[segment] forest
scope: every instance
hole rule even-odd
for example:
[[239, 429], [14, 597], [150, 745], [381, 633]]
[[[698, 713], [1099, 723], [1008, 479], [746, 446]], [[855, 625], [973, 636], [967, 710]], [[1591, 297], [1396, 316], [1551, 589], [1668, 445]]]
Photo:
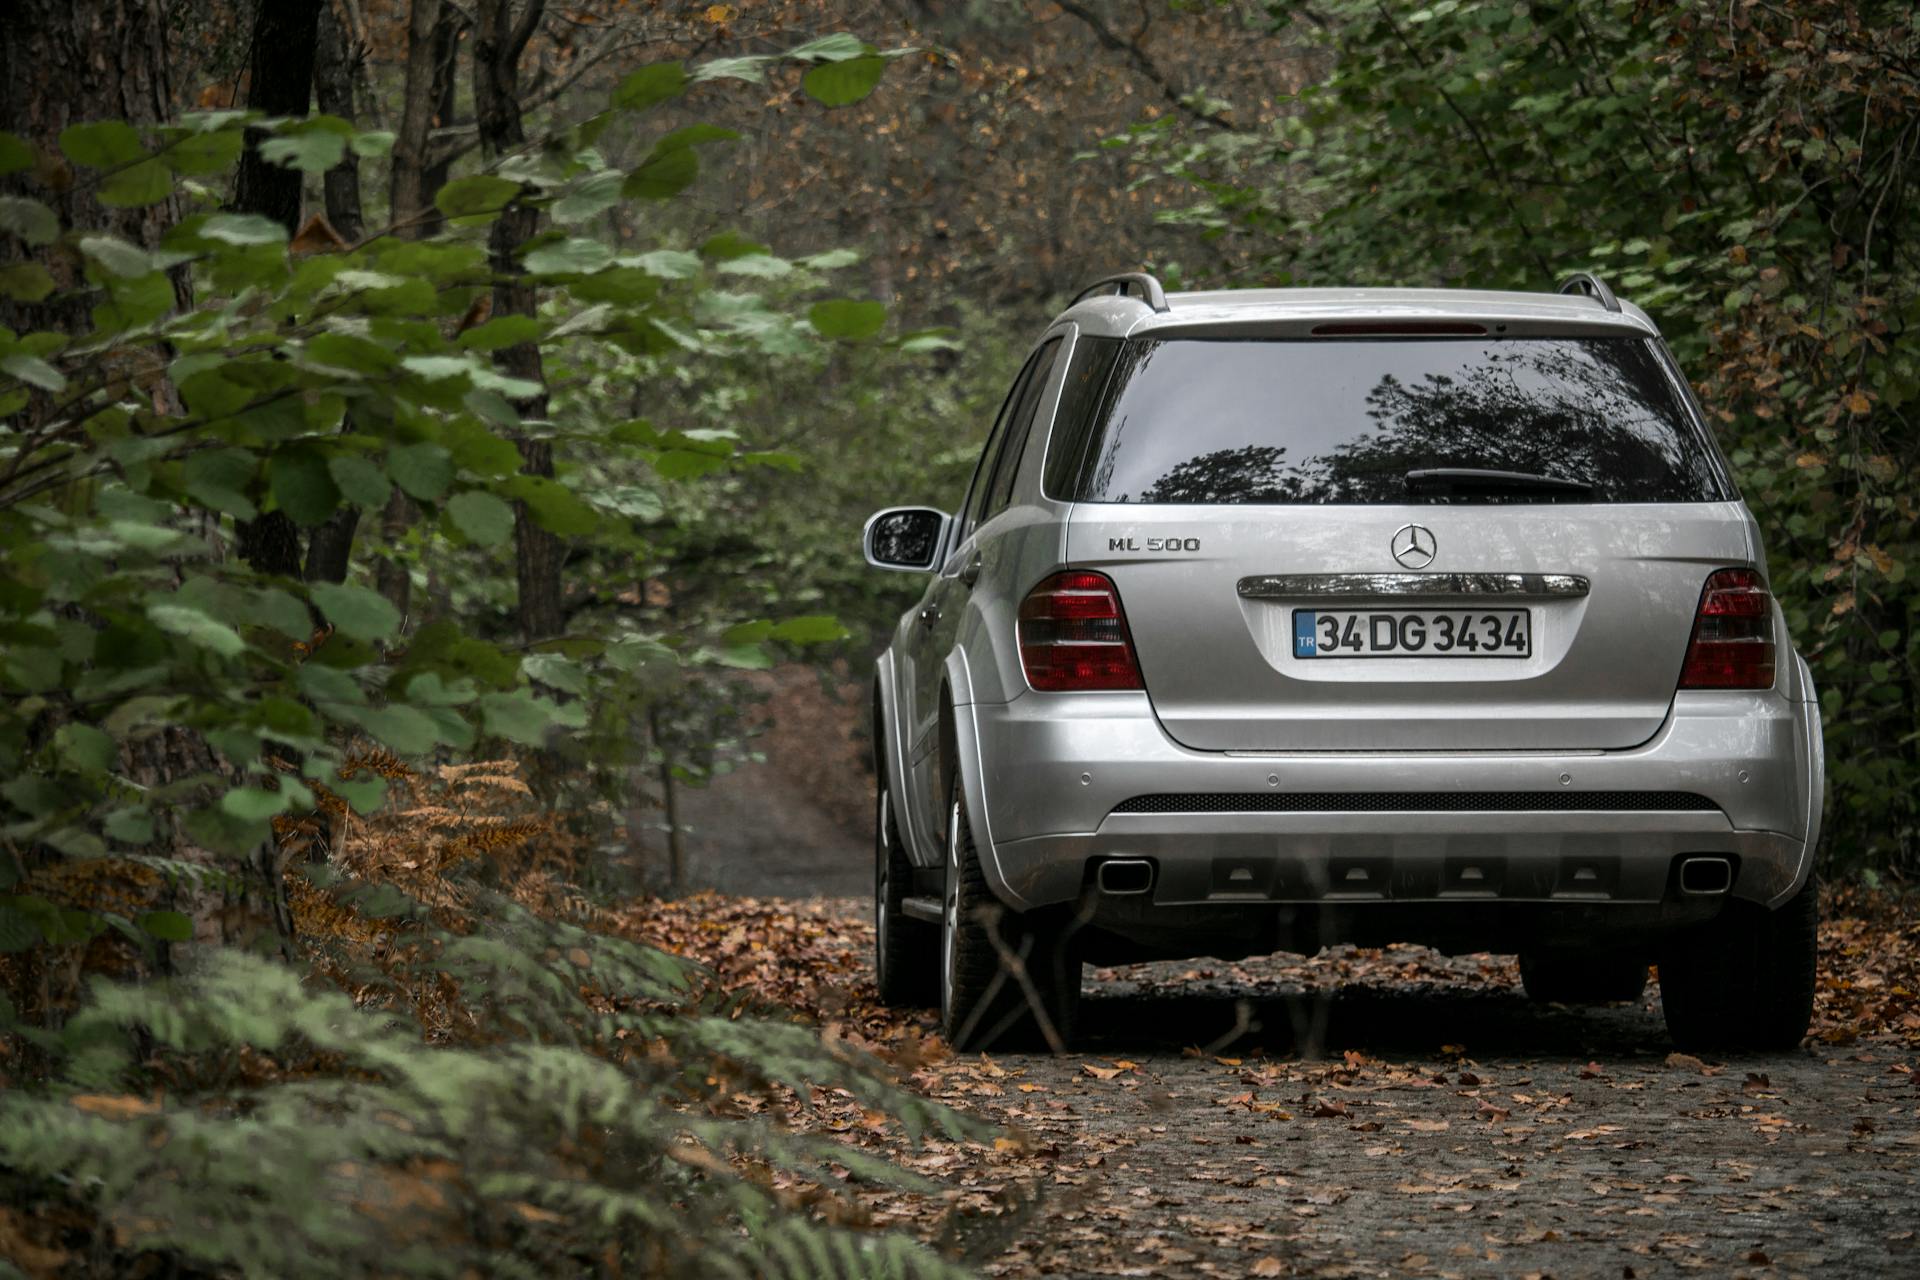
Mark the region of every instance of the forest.
[[[1914, 1052], [1920, 1046], [1920, 29], [1908, 5], [1873, 0], [14, 0], [0, 8], [0, 1275], [802, 1275], [1445, 1273], [1439, 1251], [1383, 1245], [1374, 1271], [1317, 1234], [1375, 1179], [1428, 1206], [1509, 1175], [1408, 1158], [1369, 1110], [1371, 1090], [1424, 1090], [1459, 1102], [1455, 1132], [1571, 1106], [1588, 1136], [1729, 1088], [1744, 1134], [1811, 1152], [1824, 1115], [1874, 1160], [1877, 1194], [1913, 1207]], [[1510, 1057], [1552, 1059], [1563, 1095], [1441, 1019], [1418, 1046], [1315, 1056], [1244, 1052], [1215, 1028], [1173, 1020], [1158, 1044], [1177, 1089], [1112, 1025], [1059, 1065], [951, 1054], [931, 1023], [876, 1000], [867, 952], [872, 663], [922, 584], [861, 561], [861, 523], [879, 507], [921, 503], [952, 511], [1028, 349], [1089, 282], [1150, 270], [1168, 288], [1467, 286], [1546, 291], [1591, 271], [1659, 321], [1764, 532], [1773, 591], [1814, 680], [1825, 727], [1826, 974], [1804, 1071], [1821, 1055], [1879, 1054], [1846, 1103], [1787, 1070], [1652, 1055], [1647, 1093], [1619, 1010], [1584, 1028], [1561, 1010], [1517, 1030], [1479, 1009], [1513, 983], [1512, 965], [1390, 951], [1336, 957], [1306, 987], [1454, 982], [1466, 1025]], [[1286, 1205], [1253, 1226], [1218, 1205], [1131, 1190], [1120, 1169], [1270, 1155], [1239, 1182]], [[1568, 1265], [1575, 1228], [1506, 1224], [1451, 1241], [1465, 1273], [1599, 1273], [1598, 1257]], [[1321, 1124], [1353, 1162], [1313, 1182], [1278, 1154], [1285, 1125]], [[1180, 1096], [1206, 1112], [1198, 1147], [1143, 1156]], [[800, 846], [853, 847], [839, 880], [807, 888]], [[739, 862], [703, 864], [702, 832], [735, 822]], [[1760, 1268], [1787, 1243], [1743, 1243], [1706, 1265]], [[1163, 978], [1119, 975], [1143, 1001], [1169, 1000]], [[784, 805], [792, 796], [833, 833], [817, 840]], [[1272, 1025], [1296, 1016], [1279, 996], [1254, 999]], [[1113, 1237], [1133, 1206], [1152, 1230]]]

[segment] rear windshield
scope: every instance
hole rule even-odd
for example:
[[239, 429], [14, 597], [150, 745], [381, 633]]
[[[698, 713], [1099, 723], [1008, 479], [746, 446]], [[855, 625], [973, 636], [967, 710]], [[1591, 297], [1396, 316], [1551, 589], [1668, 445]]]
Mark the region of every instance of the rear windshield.
[[1131, 339], [1118, 354], [1074, 480], [1074, 496], [1083, 501], [1170, 504], [1370, 504], [1561, 501], [1623, 503], [1716, 501], [1730, 497], [1713, 454], [1653, 342], [1639, 337], [1385, 338], [1277, 340]]

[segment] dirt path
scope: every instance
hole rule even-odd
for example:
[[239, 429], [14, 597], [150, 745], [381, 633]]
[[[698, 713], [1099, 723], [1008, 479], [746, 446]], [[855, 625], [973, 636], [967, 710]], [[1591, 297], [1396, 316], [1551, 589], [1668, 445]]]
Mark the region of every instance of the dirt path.
[[946, 1064], [941, 1091], [1001, 1114], [1032, 1133], [1054, 1155], [1052, 1229], [1031, 1233], [989, 1269], [1081, 1275], [1588, 1276], [1920, 1274], [1920, 1096], [1911, 1055], [1896, 1044], [1711, 1063], [1670, 1056], [1655, 1003], [1578, 1011], [1530, 1007], [1506, 965], [1410, 950], [1222, 966], [1142, 966], [1090, 979], [1081, 1051], [1068, 1058], [1014, 1057]]
[[[1510, 962], [1407, 948], [1225, 964], [1150, 965], [1088, 972], [1081, 1039], [1070, 1056], [945, 1057], [917, 1046], [934, 1028], [931, 1014], [866, 1019], [882, 1050], [922, 1061], [912, 1079], [929, 1094], [1004, 1122], [1016, 1137], [990, 1149], [934, 1142], [905, 1158], [947, 1188], [937, 1198], [879, 1196], [878, 1218], [944, 1240], [988, 1274], [1099, 1276], [1532, 1276], [1579, 1277], [1920, 1275], [1920, 1075], [1914, 1070], [1920, 1030], [1766, 1058], [1703, 1061], [1670, 1054], [1653, 987], [1641, 1004], [1574, 1010], [1528, 1004]], [[864, 899], [792, 903], [809, 944], [808, 981], [855, 1019], [873, 1008]], [[1849, 935], [1827, 931], [1839, 986], [1869, 982]], [[835, 1128], [853, 1134], [867, 1127], [856, 1114]]]

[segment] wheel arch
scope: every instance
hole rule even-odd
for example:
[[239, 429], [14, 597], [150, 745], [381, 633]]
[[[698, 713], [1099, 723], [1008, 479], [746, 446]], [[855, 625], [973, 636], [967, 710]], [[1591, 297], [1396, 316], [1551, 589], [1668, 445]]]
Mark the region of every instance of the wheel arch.
[[1005, 876], [995, 847], [987, 768], [983, 759], [974, 711], [971, 677], [963, 649], [956, 648], [948, 657], [941, 685], [937, 767], [943, 795], [948, 793], [957, 779], [966, 808], [970, 830], [986, 881], [996, 896], [1011, 909], [1024, 912], [1033, 906], [1012, 889]]

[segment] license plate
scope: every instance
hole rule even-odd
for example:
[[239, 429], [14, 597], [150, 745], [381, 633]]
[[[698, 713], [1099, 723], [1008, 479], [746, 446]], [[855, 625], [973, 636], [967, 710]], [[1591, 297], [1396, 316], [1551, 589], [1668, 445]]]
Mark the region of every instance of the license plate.
[[1295, 658], [1396, 658], [1419, 657], [1477, 658], [1525, 658], [1531, 655], [1531, 615], [1529, 610], [1299, 610], [1293, 611]]

